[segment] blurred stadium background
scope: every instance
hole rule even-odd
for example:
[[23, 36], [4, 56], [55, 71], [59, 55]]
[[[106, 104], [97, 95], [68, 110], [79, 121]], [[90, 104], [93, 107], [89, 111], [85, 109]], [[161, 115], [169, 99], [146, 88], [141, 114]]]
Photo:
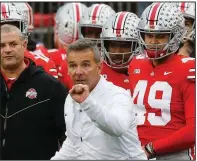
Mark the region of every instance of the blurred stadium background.
[[[68, 2], [28, 2], [31, 6], [33, 10], [34, 14], [34, 25], [35, 29], [31, 36], [36, 42], [43, 42], [47, 48], [54, 48], [53, 39], [53, 32], [54, 18], [55, 14], [59, 7]], [[111, 6], [116, 12], [123, 11], [128, 11], [132, 12], [136, 14], [140, 17], [140, 16], [143, 11], [151, 2], [102, 2], [103, 3], [104, 3]], [[95, 2], [81, 2], [88, 6], [88, 7], [96, 3], [102, 3], [100, 2]]]

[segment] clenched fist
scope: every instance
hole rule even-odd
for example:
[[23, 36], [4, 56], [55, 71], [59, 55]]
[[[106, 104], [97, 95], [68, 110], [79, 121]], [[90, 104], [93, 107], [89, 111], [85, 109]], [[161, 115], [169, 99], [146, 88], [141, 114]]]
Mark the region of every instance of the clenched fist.
[[90, 90], [89, 92], [89, 87], [86, 85], [81, 84], [77, 84], [76, 86], [75, 84], [69, 92], [71, 96], [76, 102], [81, 103], [85, 101], [85, 99], [89, 96]]

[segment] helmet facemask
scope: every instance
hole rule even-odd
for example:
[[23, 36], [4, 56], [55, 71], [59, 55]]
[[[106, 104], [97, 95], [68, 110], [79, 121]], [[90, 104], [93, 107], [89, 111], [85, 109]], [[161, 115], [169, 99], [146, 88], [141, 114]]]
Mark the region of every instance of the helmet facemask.
[[[185, 21], [187, 21], [185, 25], [186, 29], [186, 31], [184, 35], [183, 42], [186, 42], [187, 40], [191, 41], [195, 41], [195, 19], [189, 17], [185, 17]], [[190, 24], [192, 21], [192, 26], [191, 27], [187, 25], [188, 21]]]
[[[134, 55], [136, 55], [136, 53], [135, 52], [138, 46], [138, 44], [137, 40], [124, 41], [122, 40], [102, 40], [102, 44], [101, 42], [102, 48], [103, 58], [105, 63], [112, 68], [120, 69], [123, 68], [128, 68], [128, 66]], [[116, 50], [118, 47], [118, 52], [116, 52]], [[114, 49], [112, 48], [115, 47]]]
[[[150, 59], [160, 59], [171, 54], [176, 52], [178, 50], [180, 42], [182, 41], [183, 37], [184, 36], [180, 34], [184, 32], [179, 30], [184, 30], [184, 29], [180, 27], [176, 27], [176, 28], [166, 31], [155, 31], [139, 30], [138, 32], [140, 40], [139, 41], [140, 48], [145, 55]], [[168, 35], [168, 39], [166, 42], [157, 44], [149, 44], [145, 43], [145, 34], [150, 35], [154, 35], [159, 37], [163, 35], [163, 36]]]

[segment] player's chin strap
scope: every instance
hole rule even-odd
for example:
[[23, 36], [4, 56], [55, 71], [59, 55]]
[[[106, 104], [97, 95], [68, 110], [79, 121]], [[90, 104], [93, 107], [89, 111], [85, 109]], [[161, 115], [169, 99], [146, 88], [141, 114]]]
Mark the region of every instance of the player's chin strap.
[[146, 143], [145, 148], [146, 152], [149, 153], [150, 157], [148, 158], [150, 159], [155, 157], [155, 153], [152, 142], [151, 142], [147, 144]]

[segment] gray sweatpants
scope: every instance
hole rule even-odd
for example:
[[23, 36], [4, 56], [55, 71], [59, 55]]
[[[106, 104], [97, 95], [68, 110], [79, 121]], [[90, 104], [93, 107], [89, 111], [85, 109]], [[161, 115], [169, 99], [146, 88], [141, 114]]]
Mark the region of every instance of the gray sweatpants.
[[191, 150], [192, 149], [186, 149], [188, 150], [184, 150], [179, 152], [167, 154], [159, 156], [156, 156], [156, 160], [194, 160]]

